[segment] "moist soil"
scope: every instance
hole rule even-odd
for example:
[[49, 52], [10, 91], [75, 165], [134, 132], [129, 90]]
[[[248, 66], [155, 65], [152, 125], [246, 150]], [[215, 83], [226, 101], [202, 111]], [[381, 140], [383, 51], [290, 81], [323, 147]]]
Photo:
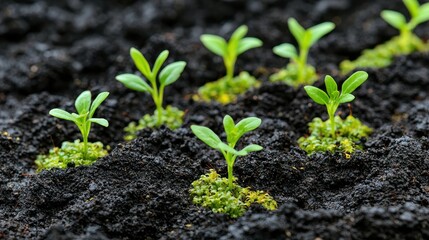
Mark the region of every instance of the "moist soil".
[[[284, 42], [294, 42], [287, 29], [287, 18], [294, 17], [306, 27], [325, 21], [333, 21], [338, 27], [313, 47], [310, 53], [310, 61], [318, 70], [321, 79], [315, 85], [322, 86], [323, 75], [329, 74], [342, 81], [337, 65], [343, 60], [356, 58], [362, 50], [384, 42], [397, 33], [378, 16], [382, 9], [405, 10], [401, 1], [337, 0], [262, 1], [174, 0], [147, 1], [125, 0], [94, 1], [72, 0], [58, 1], [2, 0], [0, 7], [0, 130], [0, 238], [7, 239], [429, 239], [429, 54], [419, 53], [396, 58], [391, 66], [376, 70], [368, 70], [369, 80], [356, 91], [356, 101], [340, 108], [338, 113], [344, 117], [351, 113], [375, 130], [364, 143], [364, 150], [358, 151], [349, 158], [340, 153], [320, 153], [309, 156], [297, 146], [297, 139], [308, 133], [307, 124], [315, 117], [327, 118], [324, 107], [313, 103], [302, 89], [267, 82], [268, 76], [286, 64], [285, 60], [274, 56], [270, 48]], [[218, 133], [222, 132], [222, 117], [229, 113], [235, 120], [254, 115], [263, 119], [261, 127], [243, 138], [241, 143], [255, 143], [264, 146], [264, 150], [238, 159], [234, 171], [240, 185], [269, 192], [278, 202], [279, 210], [269, 212], [258, 206], [252, 206], [244, 216], [236, 219], [193, 205], [188, 194], [190, 183], [213, 168], [226, 177], [226, 165], [220, 154], [196, 139], [189, 128], [192, 123], [207, 126]], [[186, 111], [183, 127], [173, 131], [165, 128], [142, 131], [136, 140], [125, 143], [123, 127], [155, 109], [149, 96], [128, 90], [115, 80], [115, 74], [136, 71], [128, 55], [130, 46], [140, 48], [151, 61], [164, 49], [170, 50], [170, 60], [185, 60], [188, 64], [182, 78], [167, 89], [165, 104], [171, 104]], [[59, 107], [73, 111], [73, 99], [86, 88], [95, 93], [108, 90], [111, 94], [96, 115], [108, 119], [111, 125], [108, 129], [94, 125], [90, 141], [101, 141], [111, 147], [111, 153], [90, 166], [36, 173], [34, 161], [37, 155], [61, 143], [79, 138], [78, 130], [71, 123], [48, 116], [50, 108]], [[247, 92], [234, 103], [224, 106], [214, 103], [193, 102], [191, 96], [202, 84], [223, 77], [224, 68], [220, 58], [207, 51], [198, 40], [201, 34], [210, 33], [228, 36], [240, 23], [249, 25], [249, 35], [263, 39], [264, 46], [244, 54], [238, 60], [237, 71], [247, 70], [265, 82], [260, 88]], [[424, 40], [429, 40], [429, 23], [416, 28], [416, 33]]]

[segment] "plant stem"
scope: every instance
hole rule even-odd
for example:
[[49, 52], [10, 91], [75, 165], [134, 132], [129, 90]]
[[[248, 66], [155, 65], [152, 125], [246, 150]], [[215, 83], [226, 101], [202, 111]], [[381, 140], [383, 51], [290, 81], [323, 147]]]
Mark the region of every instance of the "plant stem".
[[236, 60], [234, 59], [230, 60], [226, 59], [224, 59], [224, 63], [226, 68], [226, 75], [227, 81], [229, 81], [233, 79], [234, 75], [234, 69]]
[[228, 177], [228, 185], [231, 190], [233, 186], [233, 163], [228, 163], [227, 161]]
[[411, 32], [407, 27], [400, 29], [400, 44], [403, 51], [406, 52], [410, 51], [409, 46], [411, 43]]
[[301, 47], [298, 64], [298, 74], [297, 79], [299, 83], [304, 83], [305, 81], [305, 73], [309, 49], [307, 48]]

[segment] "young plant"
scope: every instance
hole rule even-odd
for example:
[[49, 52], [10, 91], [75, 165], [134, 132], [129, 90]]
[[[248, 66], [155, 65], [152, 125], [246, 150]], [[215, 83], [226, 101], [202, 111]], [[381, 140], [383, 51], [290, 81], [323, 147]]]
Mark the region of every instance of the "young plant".
[[139, 76], [134, 74], [123, 74], [116, 76], [116, 79], [130, 89], [141, 92], [146, 92], [150, 93], [156, 106], [156, 126], [159, 127], [163, 124], [163, 115], [165, 110], [162, 105], [163, 103], [164, 91], [165, 87], [177, 81], [184, 69], [186, 65], [185, 61], [181, 61], [170, 63], [161, 70], [161, 68], [169, 55], [169, 51], [165, 50], [158, 56], [152, 69], [142, 53], [135, 48], [131, 48], [130, 54], [137, 68], [147, 80], [149, 84]]
[[228, 115], [226, 115], [223, 120], [224, 129], [227, 137], [227, 143], [222, 142], [218, 135], [217, 135], [210, 129], [206, 127], [202, 126], [192, 125], [191, 128], [192, 131], [198, 138], [209, 146], [221, 152], [226, 160], [228, 172], [228, 185], [231, 189], [233, 186], [233, 166], [237, 157], [240, 156], [245, 156], [251, 152], [263, 150], [261, 146], [255, 144], [251, 144], [239, 151], [235, 150], [235, 147], [240, 138], [246, 133], [254, 130], [259, 127], [261, 123], [261, 119], [254, 117], [250, 117], [246, 118], [235, 124], [232, 118]]
[[409, 22], [406, 22], [406, 19], [404, 15], [398, 12], [390, 10], [385, 10], [381, 12], [381, 17], [389, 24], [400, 31], [399, 41], [403, 49], [407, 49], [411, 42], [412, 32], [418, 25], [424, 22], [429, 21], [429, 3], [422, 4], [421, 6], [417, 0], [403, 0], [403, 2], [410, 14], [411, 18]]
[[228, 42], [223, 38], [219, 36], [208, 34], [203, 34], [200, 39], [204, 46], [213, 53], [222, 57], [226, 68], [226, 80], [232, 80], [234, 76], [234, 70], [236, 61], [238, 56], [243, 53], [253, 48], [256, 48], [262, 46], [262, 41], [256, 38], [252, 37], [245, 37], [248, 31], [247, 26], [243, 25], [234, 31], [229, 41]]
[[109, 124], [107, 120], [103, 118], [94, 118], [93, 116], [96, 110], [104, 100], [108, 97], [109, 93], [107, 92], [103, 92], [99, 94], [91, 104], [91, 91], [84, 91], [76, 98], [75, 103], [75, 107], [78, 113], [70, 113], [64, 110], [56, 108], [50, 110], [49, 114], [60, 119], [62, 119], [74, 122], [79, 129], [82, 135], [83, 143], [83, 148], [81, 149], [83, 158], [86, 159], [88, 155], [88, 138], [91, 128], [91, 124], [94, 123], [98, 124], [104, 127], [108, 127]]
[[332, 31], [335, 27], [334, 23], [329, 22], [325, 22], [314, 26], [307, 29], [305, 29], [293, 18], [289, 18], [288, 22], [288, 26], [290, 31], [296, 40], [298, 44], [299, 49], [299, 53], [293, 45], [289, 43], [284, 43], [273, 48], [273, 52], [279, 56], [282, 57], [291, 59], [291, 63], [294, 64], [287, 67], [290, 69], [293, 68], [297, 72], [295, 82], [296, 80], [296, 85], [307, 83], [311, 84], [315, 77], [314, 68], [307, 64], [307, 60], [310, 47], [314, 45], [317, 41], [325, 35]]
[[319, 104], [326, 106], [329, 117], [331, 134], [332, 138], [335, 138], [336, 134], [335, 118], [335, 114], [338, 107], [341, 103], [345, 103], [353, 101], [356, 98], [351, 93], [368, 79], [368, 75], [365, 71], [358, 71], [353, 74], [343, 83], [341, 88], [341, 92], [339, 92], [337, 84], [331, 76], [327, 75], [325, 79], [326, 92], [316, 87], [312, 86], [305, 86], [304, 88], [305, 90], [312, 100]]

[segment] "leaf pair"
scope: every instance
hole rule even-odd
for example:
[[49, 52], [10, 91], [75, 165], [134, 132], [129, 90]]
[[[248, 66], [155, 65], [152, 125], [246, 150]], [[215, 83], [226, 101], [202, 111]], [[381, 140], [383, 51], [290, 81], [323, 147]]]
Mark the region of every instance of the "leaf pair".
[[96, 110], [107, 97], [108, 97], [109, 93], [107, 92], [103, 92], [98, 95], [95, 100], [91, 103], [91, 91], [84, 91], [76, 98], [75, 103], [75, 107], [78, 114], [74, 113], [70, 113], [64, 110], [56, 108], [50, 110], [49, 114], [55, 117], [66, 120], [71, 121], [75, 123], [79, 126], [79, 125], [87, 122], [87, 121], [95, 123], [105, 127], [109, 125], [107, 120], [102, 118], [92, 118]]
[[399, 30], [406, 29], [410, 31], [414, 29], [418, 25], [429, 20], [429, 3], [427, 3], [420, 5], [417, 0], [403, 0], [404, 4], [408, 10], [412, 19], [407, 23], [406, 19], [404, 15], [398, 12], [390, 10], [385, 10], [381, 12], [381, 17], [388, 23], [395, 28]]
[[336, 82], [331, 76], [327, 75], [325, 79], [326, 92], [316, 87], [312, 86], [305, 86], [304, 88], [308, 95], [317, 103], [323, 105], [331, 105], [329, 104], [338, 105], [341, 103], [345, 103], [353, 101], [355, 98], [355, 96], [351, 94], [354, 90], [366, 81], [368, 77], [367, 73], [363, 71], [358, 71], [351, 75], [343, 84], [341, 88], [341, 94], [338, 90], [338, 87]]
[[234, 148], [239, 139], [246, 133], [251, 131], [259, 127], [261, 123], [261, 119], [253, 117], [246, 118], [235, 124], [232, 118], [228, 115], [226, 115], [223, 121], [225, 132], [227, 136], [227, 144], [223, 143], [217, 134], [210, 129], [206, 127], [202, 126], [192, 125], [191, 128], [192, 132], [202, 141], [214, 149], [234, 155], [239, 156], [244, 156], [251, 152], [263, 150], [261, 146], [255, 144], [251, 144], [239, 151], [235, 150]]
[[235, 30], [228, 42], [223, 38], [219, 36], [215, 35], [207, 34], [203, 34], [200, 39], [205, 47], [217, 55], [226, 58], [232, 57], [236, 57], [241, 54], [253, 48], [256, 48], [262, 46], [262, 41], [256, 38], [250, 37], [245, 37], [248, 31], [247, 26], [243, 25]]
[[[296, 40], [299, 46], [301, 52], [304, 50], [308, 49], [313, 45], [321, 38], [325, 35], [332, 31], [335, 27], [334, 23], [329, 22], [325, 22], [314, 26], [307, 29], [307, 30], [302, 27], [293, 17], [288, 20], [288, 25], [289, 29]], [[296, 49], [293, 45], [288, 43], [285, 43], [280, 45], [273, 48], [273, 52], [278, 55], [285, 58], [290, 58], [295, 60], [299, 57]]]
[[[136, 66], [146, 79], [148, 79], [152, 86], [151, 86], [145, 81], [140, 77], [134, 74], [122, 74], [117, 76], [116, 79], [122, 83], [128, 88], [138, 91], [143, 92], [148, 92], [152, 94], [158, 90], [153, 90], [157, 87], [156, 79], [161, 68], [164, 63], [168, 57], [169, 53], [166, 49], [157, 57], [154, 66], [152, 70], [148, 62], [141, 52], [134, 48], [131, 47], [130, 54]], [[177, 61], [179, 62], [174, 62], [168, 65], [162, 69], [159, 75], [159, 80], [160, 86], [164, 87], [169, 85], [177, 81], [184, 69], [187, 64], [183, 61]]]

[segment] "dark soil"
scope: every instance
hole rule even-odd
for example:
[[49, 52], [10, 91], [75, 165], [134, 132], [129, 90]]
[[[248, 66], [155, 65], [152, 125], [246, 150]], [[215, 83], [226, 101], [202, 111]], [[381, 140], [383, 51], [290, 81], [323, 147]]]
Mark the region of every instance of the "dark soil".
[[[397, 58], [392, 65], [384, 69], [368, 70], [370, 78], [356, 93], [357, 99], [349, 106], [340, 107], [341, 116], [351, 113], [375, 130], [364, 144], [366, 148], [347, 159], [341, 154], [320, 153], [309, 157], [297, 147], [297, 139], [307, 133], [307, 123], [316, 116], [327, 117], [323, 106], [313, 104], [303, 90], [266, 82], [268, 75], [286, 64], [285, 60], [272, 55], [271, 48], [280, 43], [293, 41], [287, 30], [287, 18], [294, 16], [306, 27], [327, 20], [335, 22], [338, 27], [311, 50], [310, 60], [322, 75], [329, 74], [341, 80], [337, 66], [341, 60], [357, 57], [362, 50], [384, 42], [397, 33], [378, 16], [382, 9], [404, 10], [401, 1], [335, 0], [258, 1], [254, 0], [174, 0], [141, 1], [131, 0], [66, 1], [2, 0], [0, 7], [0, 131], [0, 238], [9, 239], [429, 239], [429, 54], [418, 53]], [[279, 203], [279, 210], [270, 213], [255, 205], [239, 220], [192, 205], [188, 193], [191, 182], [212, 168], [225, 175], [227, 167], [220, 155], [196, 139], [189, 129], [190, 124], [201, 124], [221, 132], [222, 117], [228, 113], [236, 119], [255, 115], [263, 119], [262, 127], [242, 139], [243, 143], [258, 143], [265, 149], [238, 160], [234, 170], [241, 185], [268, 191]], [[135, 70], [127, 53], [132, 46], [142, 49], [152, 61], [163, 48], [170, 50], [170, 60], [186, 60], [188, 64], [182, 78], [167, 89], [166, 102], [187, 111], [183, 127], [175, 131], [164, 129], [143, 131], [137, 140], [127, 143], [123, 141], [123, 127], [155, 109], [149, 96], [127, 90], [113, 78], [119, 73]], [[55, 119], [47, 114], [50, 108], [60, 107], [72, 110], [74, 98], [85, 89], [112, 92], [97, 115], [107, 118], [111, 124], [108, 130], [95, 126], [90, 137], [92, 141], [100, 140], [112, 147], [111, 153], [91, 166], [35, 173], [35, 157], [64, 141], [79, 138], [78, 130], [70, 123]], [[199, 42], [199, 34], [212, 33], [227, 36], [241, 23], [249, 26], [249, 35], [261, 38], [265, 47], [250, 51], [239, 58], [237, 69], [249, 71], [265, 81], [261, 88], [247, 93], [235, 103], [225, 106], [193, 102], [189, 96], [201, 85], [224, 75], [222, 61], [207, 51]], [[417, 34], [425, 40], [429, 40], [429, 23], [418, 26]]]

